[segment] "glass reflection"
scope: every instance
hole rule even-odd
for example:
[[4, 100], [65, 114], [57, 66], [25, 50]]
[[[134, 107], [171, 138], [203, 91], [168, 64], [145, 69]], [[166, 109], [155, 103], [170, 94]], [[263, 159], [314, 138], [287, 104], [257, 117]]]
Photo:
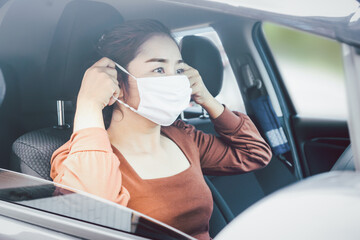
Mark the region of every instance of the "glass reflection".
[[63, 216], [89, 223], [98, 225], [116, 230], [154, 239], [193, 239], [191, 237], [148, 217], [138, 213], [130, 209], [102, 199], [75, 192], [61, 187], [49, 181], [44, 180], [18, 173], [0, 169], [0, 200], [13, 203], [54, 214]]

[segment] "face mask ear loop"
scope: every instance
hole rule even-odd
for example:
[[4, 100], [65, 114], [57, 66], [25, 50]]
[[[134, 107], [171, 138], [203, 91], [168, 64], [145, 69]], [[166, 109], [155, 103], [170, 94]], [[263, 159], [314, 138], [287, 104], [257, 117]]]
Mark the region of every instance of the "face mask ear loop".
[[[122, 104], [127, 107], [131, 110], [135, 112], [137, 112], [137, 110], [127, 104], [122, 101], [118, 99], [113, 96], [112, 96], [113, 98], [121, 104]], [[118, 63], [114, 62], [117, 67], [125, 73], [134, 78], [135, 79], [137, 78], [131, 74], [124, 68], [120, 65]]]
[[120, 103], [121, 104], [122, 104], [131, 110], [135, 112], [137, 112], [137, 110], [127, 104], [122, 101], [118, 99], [113, 96], [112, 95], [113, 99], [114, 99]]
[[130, 73], [124, 68], [120, 65], [118, 63], [114, 62], [117, 67], [125, 73], [127, 74], [135, 79], [137, 78]]

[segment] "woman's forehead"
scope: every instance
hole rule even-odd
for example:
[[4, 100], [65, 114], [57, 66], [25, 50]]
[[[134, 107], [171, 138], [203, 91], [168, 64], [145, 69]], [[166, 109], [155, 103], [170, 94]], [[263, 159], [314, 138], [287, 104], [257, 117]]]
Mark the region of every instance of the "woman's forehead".
[[138, 54], [137, 58], [141, 58], [142, 60], [146, 62], [150, 60], [157, 59], [163, 61], [167, 61], [171, 62], [175, 61], [177, 62], [182, 59], [180, 51], [178, 45], [174, 42], [175, 41], [167, 36], [153, 36], [142, 45], [139, 50], [139, 54]]

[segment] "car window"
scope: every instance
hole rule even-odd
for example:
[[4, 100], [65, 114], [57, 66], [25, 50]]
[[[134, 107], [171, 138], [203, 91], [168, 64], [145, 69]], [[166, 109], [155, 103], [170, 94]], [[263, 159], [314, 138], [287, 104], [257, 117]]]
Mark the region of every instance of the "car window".
[[193, 239], [185, 234], [157, 221], [123, 206], [83, 192], [75, 192], [59, 184], [30, 176], [6, 170], [0, 169], [0, 202], [4, 201], [37, 210], [58, 215], [88, 223], [102, 226], [107, 228], [140, 236], [151, 238], [156, 235], [161, 239]]
[[245, 106], [240, 92], [239, 87], [232, 69], [230, 65], [229, 61], [219, 37], [215, 30], [211, 27], [203, 27], [199, 28], [196, 28], [188, 30], [182, 30], [174, 31], [174, 35], [179, 44], [181, 40], [184, 36], [193, 35], [205, 37], [212, 41], [219, 51], [221, 56], [224, 68], [223, 83], [220, 92], [217, 96], [214, 96], [218, 101], [226, 105], [229, 109], [246, 113]]
[[315, 35], [269, 23], [263, 23], [263, 30], [264, 34], [288, 92], [298, 114], [305, 117], [328, 118], [338, 118], [345, 119], [347, 115], [345, 88], [345, 79], [342, 60], [341, 46], [338, 42]]

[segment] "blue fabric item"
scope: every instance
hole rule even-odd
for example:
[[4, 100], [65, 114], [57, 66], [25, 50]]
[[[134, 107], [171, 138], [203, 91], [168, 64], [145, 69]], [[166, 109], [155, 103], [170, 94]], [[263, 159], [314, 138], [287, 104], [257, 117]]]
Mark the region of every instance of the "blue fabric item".
[[250, 101], [250, 104], [254, 113], [256, 120], [260, 126], [262, 132], [265, 133], [265, 136], [272, 149], [273, 153], [277, 156], [286, 152], [290, 151], [290, 146], [289, 146], [287, 138], [274, 110], [270, 100], [268, 96], [262, 96]]

